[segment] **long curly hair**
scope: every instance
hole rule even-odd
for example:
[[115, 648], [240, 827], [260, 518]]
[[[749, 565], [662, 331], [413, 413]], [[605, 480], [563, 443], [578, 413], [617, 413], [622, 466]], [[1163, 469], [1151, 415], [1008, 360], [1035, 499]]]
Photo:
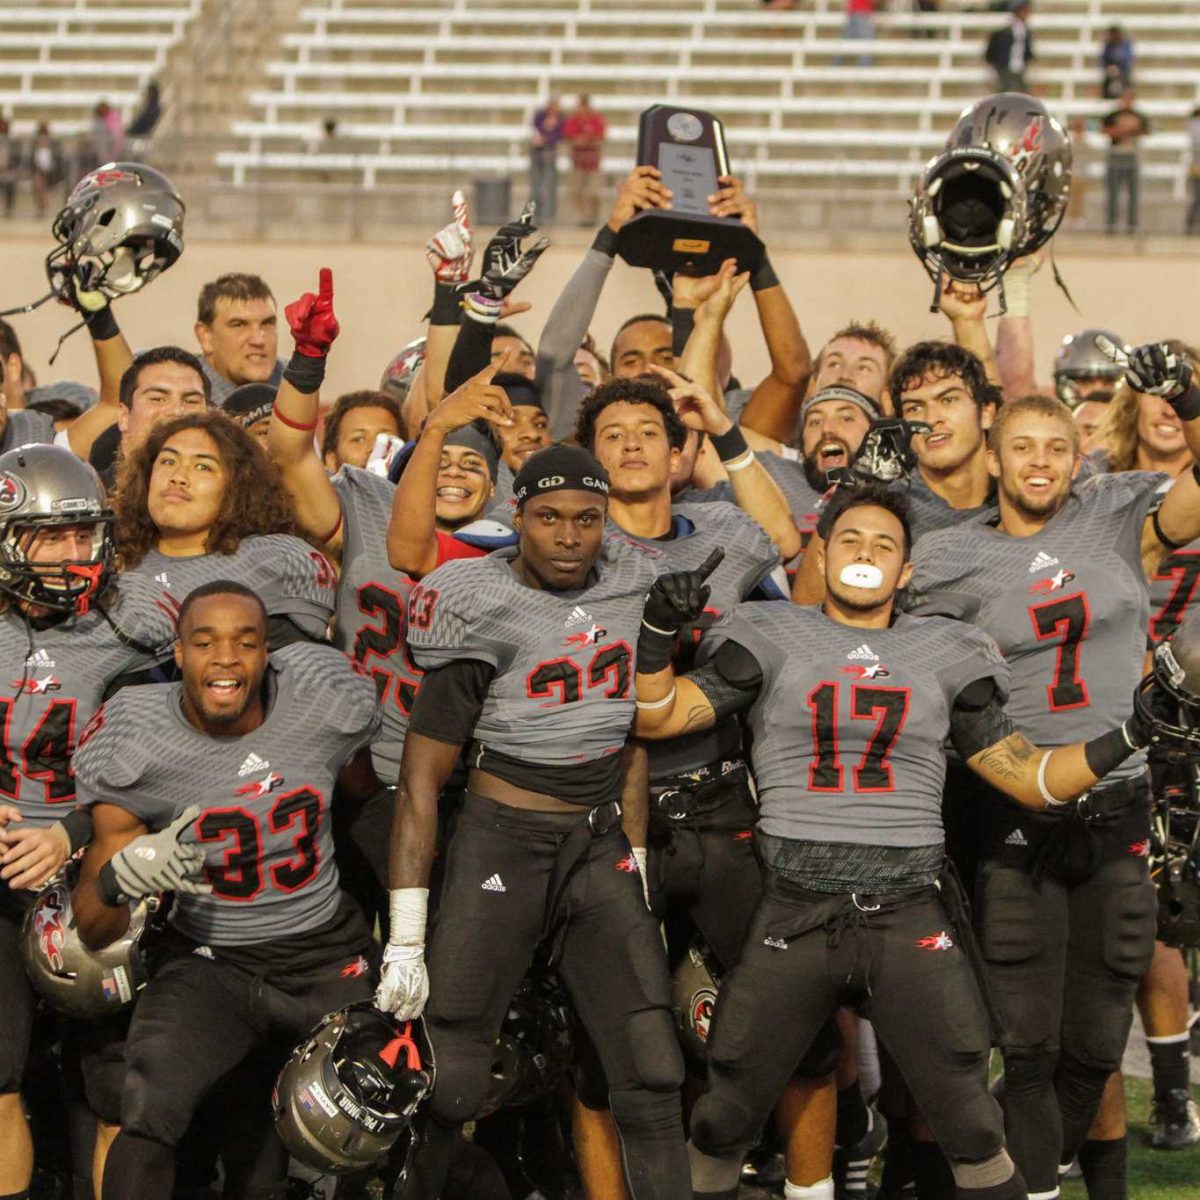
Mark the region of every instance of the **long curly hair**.
[[[1117, 384], [1094, 433], [1085, 446], [1085, 452], [1101, 451], [1106, 470], [1113, 473], [1135, 469], [1139, 447], [1138, 427], [1140, 395], [1122, 378]], [[1200, 356], [1194, 348], [1179, 340], [1171, 339], [1166, 343], [1176, 355], [1187, 358], [1195, 372], [1200, 370]]]
[[133, 569], [157, 546], [161, 533], [149, 513], [148, 498], [152, 469], [164, 445], [181, 430], [198, 429], [211, 437], [228, 480], [217, 517], [207, 534], [205, 546], [207, 554], [231, 554], [236, 552], [243, 538], [254, 535], [297, 533], [292, 512], [278, 469], [246, 431], [218, 409], [179, 416], [154, 428], [144, 442], [123, 462], [118, 477], [114, 507], [116, 518], [114, 530], [120, 568]]

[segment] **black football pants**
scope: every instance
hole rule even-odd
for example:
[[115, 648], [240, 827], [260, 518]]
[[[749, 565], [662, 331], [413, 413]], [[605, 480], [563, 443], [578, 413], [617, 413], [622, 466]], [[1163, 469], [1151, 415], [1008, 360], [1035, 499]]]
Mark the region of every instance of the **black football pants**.
[[1049, 872], [1038, 879], [1025, 870], [984, 860], [978, 880], [976, 922], [993, 1000], [1004, 1028], [1005, 1114], [1009, 1150], [1033, 1195], [1053, 1193], [1058, 1186], [1058, 1163], [1074, 1159], [1096, 1113], [1108, 1075], [1119, 1067], [1129, 1032], [1135, 993], [1153, 955], [1157, 907], [1143, 846], [1133, 842], [1123, 857], [1107, 859], [1087, 880], [1070, 884]]
[[684, 1071], [671, 1016], [666, 960], [654, 919], [647, 910], [628, 842], [618, 827], [590, 838], [555, 900], [550, 894], [561, 847], [587, 815], [523, 811], [468, 793], [447, 849], [445, 878], [427, 952], [431, 992], [424, 1012], [437, 1066], [427, 1135], [402, 1194], [405, 1200], [434, 1200], [442, 1194], [448, 1165], [448, 1131], [477, 1116], [487, 1093], [494, 1044], [509, 1004], [545, 935], [555, 947], [554, 966], [597, 1050], [609, 1087], [609, 1099], [621, 1140], [627, 1178], [633, 1200], [691, 1200], [679, 1093]]
[[[241, 1085], [227, 1102], [244, 1106], [243, 1133], [253, 1121], [262, 1130], [258, 1139], [246, 1138], [259, 1156], [271, 1155], [279, 1160], [278, 1179], [286, 1178], [286, 1155], [274, 1132], [269, 1097], [274, 1078], [287, 1055], [327, 1013], [372, 996], [372, 979], [363, 965], [374, 954], [366, 942], [337, 952], [327, 963], [293, 972], [264, 963], [261, 969], [196, 953], [195, 944], [170, 934], [172, 950], [138, 999], [126, 1043], [126, 1074], [121, 1107], [122, 1130], [110, 1152], [104, 1177], [103, 1200], [170, 1200], [174, 1175], [174, 1151], [205, 1096], [241, 1063], [255, 1065], [256, 1086], [240, 1071]], [[245, 1164], [225, 1164], [230, 1175], [261, 1180], [272, 1175], [257, 1158]]]
[[35, 1004], [35, 997], [20, 955], [19, 948], [22, 922], [33, 897], [31, 892], [13, 892], [4, 881], [0, 881], [0, 1094], [19, 1092], [29, 1051]]
[[936, 887], [897, 897], [826, 896], [803, 889], [768, 870], [765, 891], [738, 962], [720, 988], [709, 1038], [709, 1092], [699, 1100], [692, 1114], [692, 1139], [702, 1153], [723, 1158], [743, 1153], [752, 1143], [787, 1081], [821, 1029], [840, 1005], [852, 1006], [869, 1018], [921, 1107], [939, 1143], [952, 1160], [973, 1163], [993, 1157], [1004, 1146], [1003, 1116], [988, 1090], [989, 1024], [979, 985]]

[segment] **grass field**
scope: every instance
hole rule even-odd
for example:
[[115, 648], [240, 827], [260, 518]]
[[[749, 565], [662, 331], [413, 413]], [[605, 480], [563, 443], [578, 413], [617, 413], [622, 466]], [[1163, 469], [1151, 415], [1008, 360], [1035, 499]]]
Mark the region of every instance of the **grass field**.
[[[1158, 1151], [1150, 1149], [1147, 1123], [1150, 1101], [1150, 1080], [1125, 1077], [1126, 1095], [1129, 1120], [1129, 1195], [1132, 1200], [1200, 1200], [1200, 1145], [1174, 1152]], [[1081, 1181], [1071, 1181], [1063, 1190], [1064, 1200], [1086, 1200], [1086, 1190]], [[1193, 1091], [1200, 1101], [1200, 1088]]]

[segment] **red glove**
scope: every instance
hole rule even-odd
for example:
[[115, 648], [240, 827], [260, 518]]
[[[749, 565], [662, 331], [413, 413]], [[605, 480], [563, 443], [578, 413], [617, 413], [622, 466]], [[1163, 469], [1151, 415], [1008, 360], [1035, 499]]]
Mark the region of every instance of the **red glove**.
[[321, 268], [319, 275], [319, 290], [317, 294], [307, 292], [285, 308], [285, 315], [295, 343], [296, 352], [308, 357], [324, 358], [339, 334], [339, 325], [333, 310], [333, 288], [332, 271], [328, 268]]

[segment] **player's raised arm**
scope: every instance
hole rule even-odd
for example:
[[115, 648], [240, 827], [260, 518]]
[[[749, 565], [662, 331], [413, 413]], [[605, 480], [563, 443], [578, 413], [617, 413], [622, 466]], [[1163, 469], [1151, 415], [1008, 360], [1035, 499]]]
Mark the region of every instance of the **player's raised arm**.
[[333, 281], [330, 269], [321, 268], [318, 293], [306, 293], [284, 309], [296, 345], [276, 397], [268, 429], [267, 451], [278, 465], [299, 526], [307, 535], [319, 539], [330, 554], [340, 549], [342, 533], [342, 512], [340, 502], [312, 439], [319, 419], [319, 391], [324, 378], [327, 355], [340, 330], [333, 308]]
[[978, 776], [1028, 809], [1053, 811], [1068, 805], [1149, 742], [1149, 732], [1136, 712], [1119, 727], [1090, 740], [1050, 749], [1036, 747], [1013, 724], [1004, 710], [993, 680], [981, 679], [969, 685], [957, 698], [951, 719], [951, 738], [959, 754]]

